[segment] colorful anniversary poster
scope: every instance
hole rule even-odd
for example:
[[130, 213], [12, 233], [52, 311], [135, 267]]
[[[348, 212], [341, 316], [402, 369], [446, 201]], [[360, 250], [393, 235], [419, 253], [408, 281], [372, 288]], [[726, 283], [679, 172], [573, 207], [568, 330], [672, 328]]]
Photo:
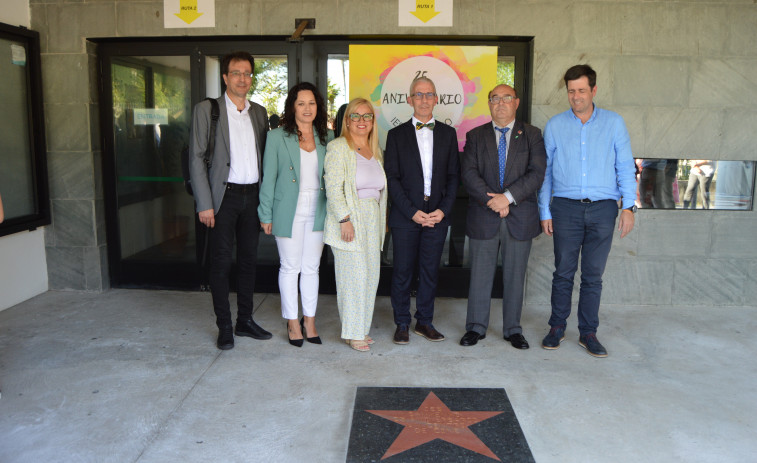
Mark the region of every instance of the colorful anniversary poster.
[[410, 119], [413, 111], [408, 101], [409, 86], [413, 79], [420, 76], [427, 76], [434, 82], [439, 99], [434, 111], [434, 118], [455, 127], [457, 131], [459, 150], [463, 150], [467, 131], [491, 120], [487, 102], [487, 93], [496, 85], [497, 47], [489, 46], [380, 45], [349, 45], [350, 71], [350, 98], [363, 97], [371, 100], [377, 112], [381, 146], [385, 147], [386, 134], [388, 130]]

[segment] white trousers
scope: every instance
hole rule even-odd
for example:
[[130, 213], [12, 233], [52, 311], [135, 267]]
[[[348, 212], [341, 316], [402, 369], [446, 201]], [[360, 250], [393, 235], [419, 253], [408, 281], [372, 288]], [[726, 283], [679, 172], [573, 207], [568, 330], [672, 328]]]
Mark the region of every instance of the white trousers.
[[298, 318], [298, 276], [299, 278], [299, 289], [301, 294], [303, 315], [310, 317], [315, 317], [318, 296], [319, 282], [319, 266], [324, 244], [322, 231], [313, 231], [318, 195], [319, 191], [308, 191], [299, 193], [295, 215], [293, 221], [291, 238], [277, 236], [276, 241], [280, 259], [279, 286], [281, 298], [281, 307], [283, 319], [294, 320]]

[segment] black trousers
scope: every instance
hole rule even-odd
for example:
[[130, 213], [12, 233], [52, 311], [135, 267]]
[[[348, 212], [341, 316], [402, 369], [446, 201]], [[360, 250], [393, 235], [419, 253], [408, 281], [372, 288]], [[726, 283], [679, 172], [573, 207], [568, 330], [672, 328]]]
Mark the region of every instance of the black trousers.
[[242, 186], [228, 185], [221, 207], [215, 217], [215, 227], [211, 230], [210, 285], [217, 325], [220, 327], [232, 325], [229, 298], [229, 286], [234, 240], [236, 236], [237, 250], [237, 309], [237, 322], [251, 318], [253, 309], [253, 298], [260, 226], [257, 210], [259, 202], [259, 192], [257, 184]]
[[436, 227], [391, 228], [393, 244], [393, 267], [391, 293], [391, 300], [393, 308], [395, 324], [399, 326], [409, 326], [411, 321], [410, 307], [411, 301], [410, 297], [412, 278], [417, 264], [419, 279], [416, 300], [416, 309], [415, 318], [421, 325], [427, 325], [432, 323], [440, 262], [447, 234], [447, 226], [437, 224]]

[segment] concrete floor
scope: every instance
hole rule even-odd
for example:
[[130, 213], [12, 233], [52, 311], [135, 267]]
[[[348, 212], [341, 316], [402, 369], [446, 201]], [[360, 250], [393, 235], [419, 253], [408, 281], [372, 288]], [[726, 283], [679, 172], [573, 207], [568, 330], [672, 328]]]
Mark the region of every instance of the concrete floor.
[[257, 295], [256, 320], [275, 334], [271, 341], [238, 338], [233, 351], [217, 351], [210, 296], [206, 293], [130, 290], [112, 290], [101, 294], [48, 292], [0, 313], [0, 462], [345, 462], [355, 389], [360, 386], [505, 387], [537, 462], [757, 462], [757, 361], [757, 307], [645, 307], [612, 305], [602, 307], [599, 337], [611, 355], [605, 359], [593, 359], [578, 345], [575, 316], [570, 319], [566, 340], [556, 352], [538, 347], [547, 327], [548, 307], [526, 306], [523, 318], [524, 333], [533, 348], [518, 352], [501, 339], [501, 316], [494, 309], [488, 338], [472, 348], [457, 344], [464, 331], [466, 300], [439, 299], [435, 326], [449, 338], [444, 343], [432, 343], [412, 334], [409, 346], [394, 346], [390, 301], [383, 297], [378, 299], [372, 335], [377, 341], [370, 353], [358, 353], [339, 341], [339, 325], [334, 296], [320, 297], [317, 324], [325, 345], [288, 346], [277, 295]]

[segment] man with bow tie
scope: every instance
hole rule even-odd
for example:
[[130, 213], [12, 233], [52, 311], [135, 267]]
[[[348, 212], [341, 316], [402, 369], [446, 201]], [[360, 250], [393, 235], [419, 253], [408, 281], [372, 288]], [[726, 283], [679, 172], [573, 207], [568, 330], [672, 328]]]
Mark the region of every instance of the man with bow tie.
[[532, 241], [541, 231], [537, 199], [537, 193], [543, 181], [546, 165], [546, 152], [540, 129], [515, 119], [519, 101], [515, 90], [507, 85], [498, 85], [489, 92], [488, 99], [492, 121], [475, 128], [467, 133], [462, 163], [462, 179], [469, 196], [466, 225], [471, 261], [471, 276], [467, 309], [466, 332], [459, 343], [464, 346], [472, 346], [485, 337], [489, 322], [492, 287], [496, 272], [498, 253], [502, 256], [503, 299], [502, 304], [504, 339], [517, 349], [528, 349], [529, 345], [522, 333], [520, 320], [523, 302], [525, 277]]
[[392, 233], [393, 251], [393, 270], [391, 296], [396, 328], [393, 340], [395, 344], [407, 344], [409, 340], [411, 283], [416, 263], [418, 266], [418, 282], [414, 333], [432, 341], [443, 341], [445, 337], [432, 325], [439, 266], [449, 224], [449, 218], [458, 188], [460, 172], [459, 156], [455, 128], [433, 119], [433, 110], [438, 101], [434, 83], [429, 78], [419, 77], [411, 83], [408, 102], [413, 108], [413, 116], [410, 120], [390, 130], [387, 137], [385, 155], [385, 168], [391, 205], [388, 223]]

